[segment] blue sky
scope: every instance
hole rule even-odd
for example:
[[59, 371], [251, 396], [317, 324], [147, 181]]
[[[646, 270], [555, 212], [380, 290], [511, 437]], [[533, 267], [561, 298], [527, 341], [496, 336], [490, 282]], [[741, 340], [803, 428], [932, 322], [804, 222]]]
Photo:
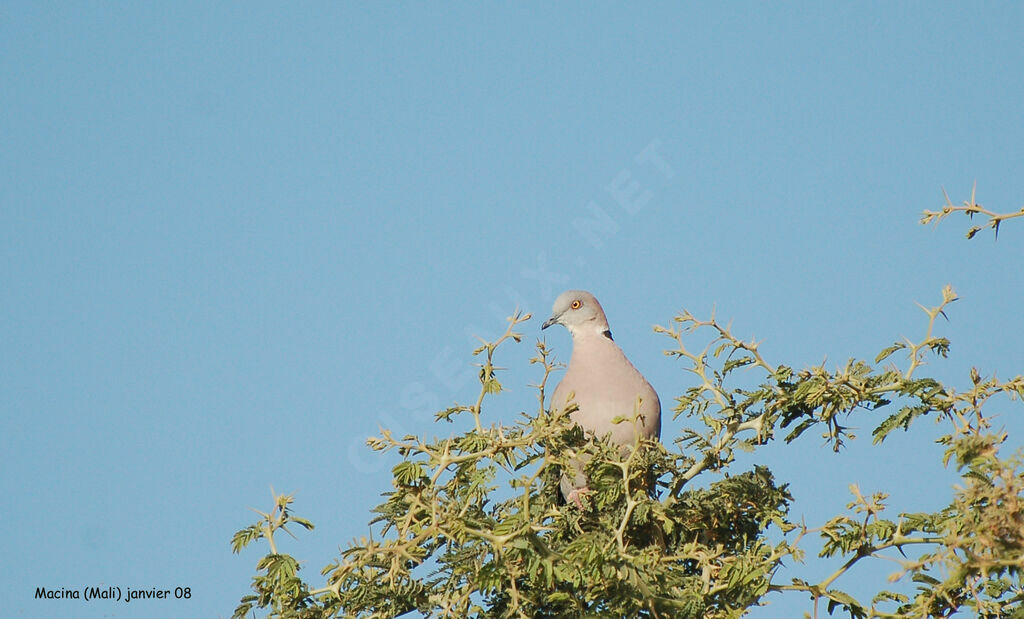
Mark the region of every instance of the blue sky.
[[[1020, 322], [1024, 227], [1007, 224], [999, 236], [965, 241], [966, 219], [927, 228], [916, 224], [921, 210], [941, 205], [943, 185], [959, 204], [977, 179], [979, 202], [995, 210], [1014, 211], [1024, 203], [1024, 54], [1019, 31], [1024, 11], [1017, 3], [644, 4], [453, 4], [85, 3], [11, 2], [0, 17], [0, 282], [3, 292], [0, 358], [0, 486], [8, 532], [0, 546], [8, 564], [0, 589], [9, 617], [161, 617], [230, 615], [264, 548], [231, 555], [229, 537], [270, 505], [270, 487], [297, 494], [297, 511], [318, 525], [282, 548], [305, 560], [309, 579], [365, 528], [395, 460], [370, 453], [362, 443], [380, 427], [431, 435], [453, 431], [432, 423], [433, 410], [473, 398], [471, 335], [495, 337], [516, 305], [534, 313], [523, 342], [499, 355], [510, 391], [494, 401], [491, 419], [512, 423], [520, 410], [534, 410], [532, 345], [558, 291], [588, 288], [602, 301], [618, 341], [668, 404], [693, 382], [662, 350], [670, 343], [650, 330], [682, 309], [732, 319], [737, 335], [758, 337], [768, 360], [798, 367], [873, 355], [898, 337], [921, 337], [925, 318], [914, 303], [935, 304], [947, 282], [962, 295], [939, 330], [953, 341], [952, 357], [927, 369], [962, 386], [970, 365], [1006, 377], [1024, 372]], [[891, 492], [894, 511], [934, 509], [949, 501], [953, 476], [938, 465], [937, 428], [925, 421], [920, 432], [874, 447], [864, 439], [837, 457], [813, 437], [751, 456], [793, 485], [795, 518], [820, 523], [848, 502], [847, 484]], [[89, 585], [192, 590], [192, 600], [121, 603], [33, 600], [36, 586], [77, 589]], [[836, 586], [870, 592], [893, 568], [874, 563]], [[810, 606], [796, 596], [774, 596], [754, 617], [792, 616]], [[1012, 446], [1021, 445], [1021, 406], [1000, 403]], [[564, 361], [571, 350], [567, 332], [543, 334]], [[811, 579], [833, 566], [810, 563], [791, 575]], [[666, 421], [666, 441], [686, 422]]]

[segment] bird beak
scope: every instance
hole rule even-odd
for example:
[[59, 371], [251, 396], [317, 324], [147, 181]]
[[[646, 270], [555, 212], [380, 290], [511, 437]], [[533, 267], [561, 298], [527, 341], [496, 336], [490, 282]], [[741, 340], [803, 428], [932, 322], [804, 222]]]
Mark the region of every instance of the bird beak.
[[547, 320], [543, 323], [541, 329], [543, 330], [554, 324], [558, 323], [558, 316], [552, 316]]

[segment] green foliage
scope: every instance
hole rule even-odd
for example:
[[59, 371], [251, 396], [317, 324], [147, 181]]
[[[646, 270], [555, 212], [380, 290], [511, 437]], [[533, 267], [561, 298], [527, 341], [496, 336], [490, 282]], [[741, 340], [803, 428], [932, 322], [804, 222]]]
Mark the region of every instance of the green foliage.
[[[983, 617], [1024, 616], [1024, 465], [1021, 454], [1001, 455], [1006, 433], [994, 430], [982, 407], [994, 397], [1024, 398], [1024, 377], [1003, 381], [973, 369], [963, 391], [919, 374], [929, 356], [947, 356], [951, 342], [932, 333], [936, 320], [957, 297], [947, 286], [938, 305], [927, 309], [927, 331], [920, 341], [905, 340], [884, 348], [872, 362], [852, 359], [833, 371], [820, 365], [798, 371], [766, 360], [757, 342], [740, 340], [713, 317], [701, 321], [685, 310], [667, 327], [655, 327], [673, 343], [667, 351], [696, 382], [675, 400], [674, 415], [687, 417], [690, 428], [673, 440], [640, 442], [628, 451], [584, 434], [563, 411], [544, 409], [546, 383], [555, 366], [543, 341], [537, 344], [539, 409], [509, 425], [483, 423], [493, 405], [503, 390], [492, 357], [503, 343], [522, 339], [516, 327], [531, 317], [515, 314], [502, 338], [478, 347], [480, 392], [475, 404], [454, 406], [436, 414], [438, 421], [468, 420], [471, 429], [445, 438], [395, 437], [386, 430], [368, 442], [374, 450], [395, 452], [401, 459], [392, 470], [392, 489], [374, 510], [370, 536], [351, 543], [334, 563], [323, 568], [324, 585], [314, 590], [300, 578], [298, 561], [277, 551], [273, 536], [292, 522], [311, 529], [313, 525], [290, 514], [291, 496], [275, 496], [275, 509], [232, 539], [234, 551], [265, 538], [271, 552], [259, 561], [252, 594], [243, 598], [234, 616], [241, 619], [263, 608], [269, 618], [392, 617], [414, 612], [427, 616], [528, 617], [590, 616], [738, 618], [773, 595], [793, 590], [812, 597], [814, 610], [860, 617], [932, 617], [964, 611]], [[879, 445], [896, 430], [909, 431], [922, 416], [946, 423], [944, 465], [954, 465], [962, 477], [946, 508], [933, 513], [886, 514], [885, 493], [863, 494], [855, 484], [847, 511], [814, 528], [794, 525], [787, 519], [792, 498], [766, 467], [735, 471], [735, 451], [756, 449], [780, 437], [795, 450], [812, 428], [837, 452], [852, 438], [848, 419], [855, 414], [873, 423], [872, 440]], [[833, 586], [855, 563], [877, 559], [893, 549], [903, 556], [890, 580], [916, 583], [916, 594], [882, 590], [871, 600], [859, 600]], [[802, 561], [807, 535], [822, 539], [821, 556], [838, 562], [835, 572], [821, 582], [779, 582], [779, 566]], [[562, 470], [576, 457], [585, 462], [590, 487], [581, 507], [561, 501], [557, 489]], [[905, 354], [905, 367], [879, 364]], [[875, 410], [892, 411], [879, 422]]]
[[258, 574], [254, 577], [252, 587], [256, 594], [244, 596], [233, 614], [233, 618], [244, 619], [254, 607], [269, 608], [272, 616], [291, 619], [312, 619], [329, 616], [322, 613], [310, 595], [309, 587], [298, 576], [299, 564], [293, 557], [278, 553], [274, 536], [278, 530], [291, 534], [287, 527], [291, 522], [312, 530], [315, 526], [307, 520], [293, 515], [289, 507], [293, 500], [291, 496], [274, 494], [275, 507], [270, 513], [257, 512], [261, 517], [260, 521], [236, 533], [231, 541], [233, 552], [237, 553], [251, 543], [260, 539], [267, 539], [271, 552], [257, 562]]

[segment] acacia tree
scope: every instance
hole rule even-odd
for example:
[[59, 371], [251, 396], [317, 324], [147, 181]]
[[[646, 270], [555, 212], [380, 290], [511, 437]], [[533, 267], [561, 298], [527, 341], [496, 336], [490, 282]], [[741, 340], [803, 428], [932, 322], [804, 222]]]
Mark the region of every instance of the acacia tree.
[[[981, 617], [1024, 617], [1024, 470], [1021, 452], [1002, 453], [1007, 434], [994, 428], [983, 408], [994, 396], [1024, 397], [1024, 376], [1004, 381], [973, 368], [958, 389], [921, 374], [927, 356], [947, 356], [951, 343], [935, 333], [936, 320], [957, 297], [947, 285], [939, 302], [928, 309], [924, 337], [893, 343], [871, 361], [852, 359], [836, 371], [819, 366], [796, 370], [771, 358], [755, 341], [740, 339], [713, 317], [702, 321], [684, 310], [670, 325], [654, 328], [672, 342], [668, 351], [696, 380], [672, 409], [694, 428], [667, 442], [643, 441], [624, 457], [617, 446], [585, 435], [567, 419], [570, 411], [544, 410], [548, 379], [555, 366], [543, 341], [536, 345], [538, 408], [510, 425], [486, 423], [502, 389], [494, 359], [500, 347], [522, 340], [517, 328], [531, 316], [515, 314], [503, 336], [478, 348], [480, 391], [476, 402], [437, 412], [437, 421], [467, 420], [468, 430], [440, 440], [383, 433], [368, 442], [374, 450], [396, 452], [401, 460], [393, 469], [393, 488], [373, 511], [370, 536], [353, 543], [322, 571], [326, 582], [315, 588], [299, 575], [299, 561], [278, 551], [274, 537], [291, 526], [314, 527], [292, 512], [292, 496], [276, 495], [273, 509], [231, 540], [235, 553], [256, 540], [266, 540], [270, 552], [258, 562], [251, 593], [243, 597], [233, 617], [318, 618], [349, 616], [393, 617], [412, 612], [430, 616], [533, 617], [575, 616], [740, 617], [774, 593], [801, 592], [813, 600], [812, 612], [841, 612], [852, 617], [943, 617], [964, 610]], [[849, 438], [849, 419], [877, 409], [889, 413], [871, 432], [875, 443], [927, 416], [946, 421], [944, 466], [954, 466], [962, 478], [947, 507], [935, 512], [888, 514], [883, 493], [864, 495], [854, 485], [849, 510], [816, 527], [798, 526], [788, 519], [792, 497], [765, 466], [736, 471], [734, 454], [780, 440], [791, 444], [813, 428], [838, 452]], [[872, 600], [856, 599], [835, 586], [850, 568], [894, 548], [903, 553], [897, 577], [913, 579], [915, 595], [881, 590]], [[820, 555], [836, 560], [835, 572], [819, 582], [782, 578], [781, 562], [802, 559], [801, 543], [810, 535], [824, 540]], [[585, 452], [591, 491], [581, 508], [558, 499], [560, 469]], [[921, 223], [936, 222], [956, 212], [985, 216], [986, 224], [969, 229], [968, 236], [1024, 213], [995, 214], [978, 205], [972, 200], [925, 213]]]

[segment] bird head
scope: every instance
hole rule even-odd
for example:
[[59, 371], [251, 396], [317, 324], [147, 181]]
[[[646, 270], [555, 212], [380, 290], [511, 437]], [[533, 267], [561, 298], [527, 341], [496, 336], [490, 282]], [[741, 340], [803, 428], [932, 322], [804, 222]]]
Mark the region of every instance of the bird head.
[[542, 330], [554, 324], [560, 324], [566, 327], [573, 336], [584, 333], [597, 333], [611, 337], [606, 317], [601, 306], [593, 295], [588, 292], [580, 290], [568, 290], [558, 296], [553, 305], [551, 317], [542, 324]]

